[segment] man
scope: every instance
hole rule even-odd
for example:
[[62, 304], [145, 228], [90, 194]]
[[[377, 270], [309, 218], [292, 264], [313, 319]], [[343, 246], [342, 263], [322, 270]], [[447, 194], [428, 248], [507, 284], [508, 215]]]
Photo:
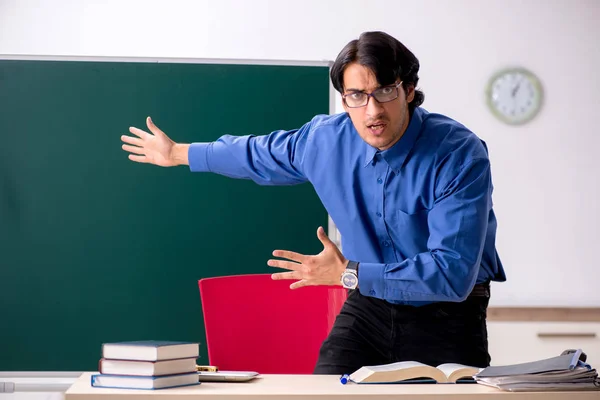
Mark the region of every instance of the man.
[[273, 279], [292, 279], [291, 289], [312, 285], [342, 285], [352, 290], [330, 334], [322, 345], [315, 373], [337, 374], [350, 373], [363, 366], [411, 360], [433, 365], [452, 362], [484, 367], [490, 362], [487, 345], [486, 312], [489, 299], [489, 281], [505, 281], [505, 275], [495, 248], [496, 219], [492, 207], [492, 184], [486, 145], [464, 126], [442, 115], [430, 113], [419, 107], [425, 97], [417, 89], [419, 65], [417, 58], [399, 41], [382, 32], [368, 32], [347, 44], [337, 58], [331, 70], [332, 85], [341, 93], [346, 113], [330, 116], [317, 116], [298, 130], [277, 131], [265, 136], [224, 136], [212, 143], [177, 144], [147, 118], [149, 133], [133, 127], [129, 129], [135, 136], [122, 136], [130, 160], [163, 166], [188, 165], [192, 171], [207, 171], [232, 177], [251, 179], [260, 184], [279, 185], [311, 182], [342, 236], [343, 254], [328, 238], [320, 226], [316, 232], [325, 249], [317, 255], [304, 255], [277, 249], [268, 264], [288, 271], [273, 274]]

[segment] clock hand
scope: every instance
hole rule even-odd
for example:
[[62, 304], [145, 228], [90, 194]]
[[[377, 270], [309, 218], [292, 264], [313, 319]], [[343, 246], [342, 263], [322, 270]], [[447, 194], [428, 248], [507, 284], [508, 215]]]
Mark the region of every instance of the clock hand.
[[514, 98], [519, 89], [521, 82], [520, 80], [515, 86], [512, 91], [510, 96]]

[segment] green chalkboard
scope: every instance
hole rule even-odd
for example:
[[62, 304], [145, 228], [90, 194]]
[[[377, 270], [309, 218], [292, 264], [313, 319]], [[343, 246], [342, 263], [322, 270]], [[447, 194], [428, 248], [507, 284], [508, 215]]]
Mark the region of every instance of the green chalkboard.
[[5, 59], [0, 61], [0, 370], [44, 371], [96, 370], [102, 342], [151, 339], [201, 342], [201, 361], [208, 362], [197, 279], [205, 277], [243, 273], [274, 272], [265, 263], [275, 247], [313, 254], [322, 250], [315, 233], [319, 225], [326, 226], [328, 216], [310, 184], [280, 187], [261, 187], [252, 182], [190, 172], [187, 167], [165, 168], [130, 162], [121, 147], [120, 137], [131, 126], [144, 127], [146, 115], [177, 142], [213, 141], [222, 135], [266, 134], [276, 129], [296, 129], [315, 115], [329, 113], [328, 66], [259, 65], [199, 62], [139, 62]]

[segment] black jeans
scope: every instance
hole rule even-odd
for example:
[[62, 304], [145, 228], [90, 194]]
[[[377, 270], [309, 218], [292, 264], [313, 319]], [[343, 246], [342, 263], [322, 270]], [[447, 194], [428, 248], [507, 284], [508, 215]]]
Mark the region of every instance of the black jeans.
[[337, 318], [329, 335], [321, 347], [318, 361], [314, 371], [315, 374], [340, 374], [351, 373], [363, 366], [383, 364], [401, 361], [416, 361], [434, 366], [450, 362], [479, 367], [489, 367], [490, 359], [488, 351], [486, 320], [486, 312], [489, 300], [489, 287], [485, 287], [484, 294], [473, 292], [464, 302], [440, 302], [419, 307], [392, 304], [380, 299], [361, 295], [358, 290], [351, 291]]

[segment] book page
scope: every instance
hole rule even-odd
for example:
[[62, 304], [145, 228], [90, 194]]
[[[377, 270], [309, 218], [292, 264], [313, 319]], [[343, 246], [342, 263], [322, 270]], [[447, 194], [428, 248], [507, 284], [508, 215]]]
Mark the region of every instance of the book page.
[[366, 366], [361, 368], [350, 375], [350, 380], [356, 383], [389, 383], [403, 381], [411, 379], [424, 378], [434, 379], [438, 382], [447, 382], [446, 376], [439, 369], [422, 363], [409, 361], [372, 366]]
[[454, 382], [459, 379], [464, 378], [471, 378], [480, 371], [484, 369], [455, 363], [446, 363], [437, 366], [437, 369], [441, 370], [448, 378], [449, 381]]
[[411, 368], [420, 367], [429, 367], [428, 365], [413, 361], [402, 361], [404, 362], [399, 362], [388, 364], [373, 366], [365, 367], [372, 371], [379, 372], [393, 371]]

